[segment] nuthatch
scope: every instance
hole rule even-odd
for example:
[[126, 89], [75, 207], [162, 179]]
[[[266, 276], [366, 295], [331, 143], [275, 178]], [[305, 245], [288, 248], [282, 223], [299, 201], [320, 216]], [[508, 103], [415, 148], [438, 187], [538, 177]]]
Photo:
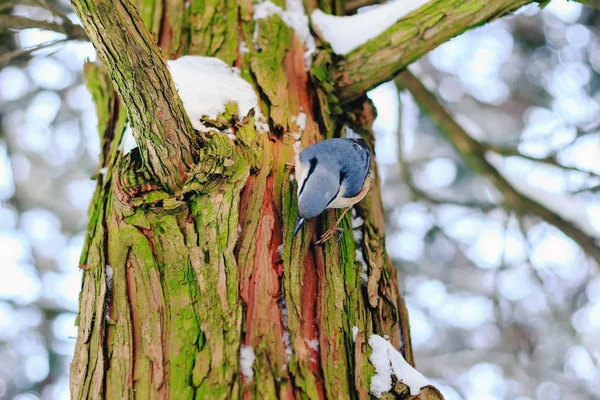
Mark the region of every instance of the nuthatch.
[[346, 208], [339, 219], [321, 238], [316, 244], [322, 243], [330, 238], [334, 232], [339, 230], [338, 225], [347, 211], [364, 197], [369, 190], [371, 178], [370, 173], [370, 150], [365, 141], [361, 139], [336, 138], [322, 141], [308, 147], [296, 156], [295, 169], [298, 185], [298, 211], [300, 218], [293, 232], [293, 238], [299, 232], [306, 220], [312, 219], [322, 213], [326, 208]]

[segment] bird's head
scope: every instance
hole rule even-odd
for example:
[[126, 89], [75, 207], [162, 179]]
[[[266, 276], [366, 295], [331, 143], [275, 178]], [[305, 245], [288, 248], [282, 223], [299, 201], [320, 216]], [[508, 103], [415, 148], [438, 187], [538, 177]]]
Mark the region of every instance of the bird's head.
[[294, 230], [294, 236], [300, 229], [305, 221], [316, 217], [329, 207], [340, 208], [349, 208], [363, 197], [366, 179], [369, 172], [370, 160], [370, 150], [364, 141], [356, 139], [334, 138], [318, 142], [308, 147], [296, 156], [296, 175], [298, 182], [298, 212], [300, 219]]
[[301, 228], [305, 221], [316, 217], [321, 214], [336, 197], [340, 189], [340, 183], [339, 170], [335, 166], [329, 165], [329, 161], [324, 157], [313, 157], [307, 160], [300, 160], [300, 164], [296, 167], [298, 179], [298, 212], [300, 219], [294, 230], [294, 237]]

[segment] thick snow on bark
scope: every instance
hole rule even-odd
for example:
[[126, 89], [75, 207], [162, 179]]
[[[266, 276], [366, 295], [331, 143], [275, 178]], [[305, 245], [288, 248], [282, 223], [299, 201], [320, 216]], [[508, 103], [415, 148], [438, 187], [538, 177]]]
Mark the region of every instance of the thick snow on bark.
[[250, 110], [255, 108], [257, 119], [260, 117], [257, 96], [251, 84], [241, 78], [238, 70], [230, 67], [224, 62], [217, 58], [194, 56], [185, 56], [174, 60], [167, 61], [171, 75], [193, 127], [197, 130], [205, 130], [206, 128], [201, 122], [201, 118], [205, 116], [213, 120], [225, 110], [226, 104], [232, 102], [237, 104], [239, 110], [238, 115], [240, 119], [246, 116]]
[[124, 133], [120, 143], [119, 148], [124, 154], [128, 154], [132, 150], [137, 147], [135, 139], [133, 135], [133, 131], [129, 122], [125, 127]]
[[392, 375], [395, 375], [397, 379], [409, 387], [412, 396], [419, 393], [420, 389], [428, 385], [428, 380], [420, 373], [407, 363], [401, 353], [394, 348], [389, 341], [378, 335], [371, 335], [369, 339], [369, 345], [372, 349], [370, 360], [375, 369], [376, 373], [371, 380], [370, 393], [379, 398], [385, 393], [391, 390], [392, 386]]
[[416, 10], [432, 0], [396, 0], [369, 9], [352, 16], [335, 16], [326, 14], [319, 10], [313, 11], [311, 18], [313, 26], [319, 30], [326, 41], [330, 43], [335, 53], [343, 55], [348, 54], [357, 47], [378, 36], [403, 17]]

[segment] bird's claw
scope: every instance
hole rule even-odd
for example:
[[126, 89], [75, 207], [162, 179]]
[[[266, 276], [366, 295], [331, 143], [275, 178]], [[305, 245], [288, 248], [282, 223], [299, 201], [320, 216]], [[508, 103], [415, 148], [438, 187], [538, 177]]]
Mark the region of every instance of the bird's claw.
[[339, 232], [339, 235], [336, 241], [336, 243], [340, 241], [343, 236], [343, 232], [344, 232], [343, 228], [340, 228], [336, 226], [332, 226], [328, 231], [324, 233], [321, 237], [315, 244], [319, 245], [324, 243], [330, 239], [333, 235], [335, 232]]

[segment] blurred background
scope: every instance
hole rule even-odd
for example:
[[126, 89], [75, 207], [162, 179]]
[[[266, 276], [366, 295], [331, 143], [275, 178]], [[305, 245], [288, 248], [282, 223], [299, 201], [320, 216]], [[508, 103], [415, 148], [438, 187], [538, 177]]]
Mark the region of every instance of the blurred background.
[[[382, 174], [387, 221], [388, 249], [401, 275], [402, 287], [409, 307], [413, 342], [419, 369], [450, 399], [542, 399], [600, 399], [600, 267], [590, 254], [590, 246], [579, 247], [561, 229], [534, 216], [518, 201], [507, 206], [505, 194], [492, 184], [494, 177], [473, 167], [478, 164], [458, 153], [414, 97], [395, 82], [389, 82], [369, 93], [378, 110], [376, 151]], [[99, 143], [94, 105], [81, 77], [83, 61], [96, 58], [92, 45], [84, 41], [70, 40], [66, 35], [35, 28], [10, 30], [8, 22], [34, 20], [65, 25], [72, 38], [76, 19], [66, 0], [0, 0], [0, 171], [0, 399], [68, 399], [68, 368], [74, 347], [75, 325], [81, 274], [78, 265], [87, 219], [87, 209], [95, 184], [90, 178], [97, 169]], [[478, 142], [482, 152], [473, 156], [488, 160], [521, 193], [530, 196], [586, 233], [593, 245], [600, 236], [600, 11], [567, 0], [554, 0], [541, 12], [537, 5], [526, 6], [514, 15], [466, 33], [439, 47], [409, 68], [450, 112], [465, 133]]]

